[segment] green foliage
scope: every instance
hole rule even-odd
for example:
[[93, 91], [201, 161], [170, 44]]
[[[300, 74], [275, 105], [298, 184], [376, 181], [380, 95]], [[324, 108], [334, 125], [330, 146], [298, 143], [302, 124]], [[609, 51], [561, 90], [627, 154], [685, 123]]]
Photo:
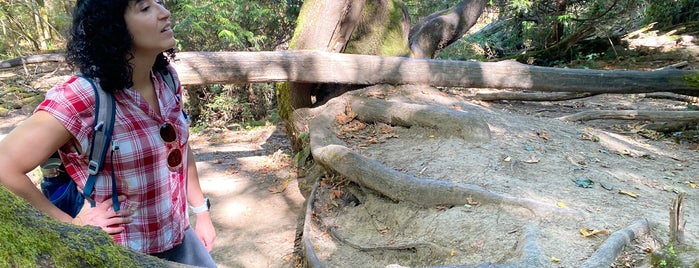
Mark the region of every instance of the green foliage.
[[[630, 0], [567, 0], [565, 6], [556, 6], [557, 1], [547, 0], [500, 0], [492, 2], [481, 18], [480, 27], [470, 35], [465, 36], [464, 41], [454, 44], [454, 48], [446, 48], [440, 58], [455, 59], [487, 59], [508, 57], [520, 54], [525, 51], [534, 51], [543, 50], [558, 45], [569, 37], [585, 31], [592, 29], [592, 37], [606, 38], [613, 36], [623, 29], [632, 29], [642, 23], [642, 14], [646, 1]], [[578, 55], [579, 52], [568, 51], [565, 61], [587, 58], [587, 54]], [[552, 63], [554, 59], [548, 59], [548, 64]], [[583, 37], [591, 37], [588, 33]], [[490, 25], [491, 21], [495, 24]], [[590, 55], [594, 57], [599, 55]]]
[[245, 84], [241, 85], [212, 85], [204, 87], [198, 96], [190, 96], [190, 98], [198, 98], [199, 107], [190, 107], [191, 102], [187, 102], [186, 110], [197, 109], [198, 116], [193, 118], [193, 127], [196, 129], [202, 129], [208, 127], [226, 128], [236, 124], [241, 124], [247, 127], [265, 126], [268, 123], [274, 123], [279, 122], [279, 116], [274, 111], [276, 100], [274, 94], [274, 86], [271, 84]]
[[651, 263], [652, 267], [664, 268], [677, 267], [682, 267], [682, 263], [679, 259], [677, 254], [672, 244], [670, 244], [663, 247], [660, 251], [654, 252], [651, 255]]
[[685, 22], [698, 21], [699, 19], [699, 0], [648, 0], [648, 4], [644, 14], [645, 16], [644, 22], [648, 24], [656, 22], [659, 28], [665, 28]]
[[66, 30], [69, 24], [66, 8], [62, 1], [14, 1], [10, 0], [8, 6], [7, 1], [3, 1], [0, 5], [0, 59], [6, 59], [21, 56], [35, 54], [60, 48], [65, 40], [62, 35]]
[[301, 4], [301, 0], [275, 1], [213, 0], [214, 1], [179, 0], [169, 4], [172, 13], [173, 29], [177, 34], [179, 50], [196, 51], [272, 50], [287, 40], [293, 30], [294, 22]]

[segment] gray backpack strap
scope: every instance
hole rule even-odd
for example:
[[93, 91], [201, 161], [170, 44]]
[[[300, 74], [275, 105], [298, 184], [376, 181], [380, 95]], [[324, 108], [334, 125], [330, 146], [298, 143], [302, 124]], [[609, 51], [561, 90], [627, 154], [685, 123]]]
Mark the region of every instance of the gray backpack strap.
[[174, 78], [172, 74], [167, 70], [169, 69], [165, 69], [162, 71], [160, 71], [162, 77], [164, 81], [167, 85], [172, 91], [175, 95], [177, 92], [177, 83]]
[[[91, 197], [95, 184], [98, 173], [103, 170], [106, 156], [112, 142], [112, 136], [115, 119], [116, 109], [116, 104], [112, 94], [108, 93], [101, 89], [100, 85], [87, 76], [79, 75], [90, 83], [93, 89], [95, 97], [95, 112], [93, 128], [93, 136], [89, 150], [88, 178], [83, 191], [84, 198], [89, 201], [92, 207], [96, 205], [94, 200]], [[113, 195], [112, 195], [114, 211], [119, 211], [118, 194], [116, 188], [116, 182], [114, 176], [112, 176], [112, 185]]]

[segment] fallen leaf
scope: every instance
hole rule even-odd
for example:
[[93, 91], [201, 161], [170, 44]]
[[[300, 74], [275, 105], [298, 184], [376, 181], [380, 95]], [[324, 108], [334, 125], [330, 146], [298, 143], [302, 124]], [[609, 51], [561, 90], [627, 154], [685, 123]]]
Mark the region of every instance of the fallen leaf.
[[697, 186], [695, 182], [690, 181], [689, 184], [690, 188], [695, 189]]
[[336, 122], [340, 125], [344, 125], [352, 121], [354, 118], [349, 117], [348, 115], [343, 112], [339, 112], [335, 117]]
[[622, 194], [630, 196], [634, 198], [638, 198], [639, 196], [639, 195], [633, 192], [629, 191], [627, 191], [619, 190], [619, 194]]
[[580, 177], [575, 179], [575, 185], [579, 187], [586, 188], [592, 188], [593, 183], [594, 183], [591, 179], [583, 177]]
[[273, 194], [280, 193], [284, 192], [287, 188], [288, 184], [290, 183], [291, 179], [292, 178], [288, 177], [281, 182], [273, 186], [268, 188], [268, 191]]
[[544, 130], [537, 130], [536, 133], [537, 136], [545, 140], [550, 140], [551, 136], [552, 135], [548, 132]]
[[335, 189], [331, 191], [330, 199], [332, 200], [341, 198], [343, 194], [343, 191], [339, 189]]
[[555, 263], [559, 263], [562, 261], [558, 258], [553, 256], [551, 256], [551, 261]]
[[581, 135], [581, 139], [584, 140], [589, 140], [595, 142], [599, 142], [600, 140], [599, 136], [594, 135], [589, 133], [584, 133]]
[[472, 197], [470, 196], [468, 196], [467, 199], [467, 204], [469, 205], [478, 206], [481, 204], [478, 202], [474, 201]]
[[583, 237], [588, 237], [593, 236], [598, 234], [602, 234], [609, 235], [611, 232], [608, 230], [598, 230], [583, 228], [579, 230], [581, 231], [580, 232]]
[[560, 201], [559, 200], [556, 204], [558, 207], [566, 209], [569, 207], [564, 203]]
[[526, 160], [523, 162], [531, 164], [537, 163], [541, 162], [540, 161], [537, 157], [532, 155], [529, 160]]
[[384, 234], [387, 234], [390, 229], [390, 228], [386, 226], [381, 226], [383, 227], [378, 227], [377, 230], [379, 233], [386, 235]]

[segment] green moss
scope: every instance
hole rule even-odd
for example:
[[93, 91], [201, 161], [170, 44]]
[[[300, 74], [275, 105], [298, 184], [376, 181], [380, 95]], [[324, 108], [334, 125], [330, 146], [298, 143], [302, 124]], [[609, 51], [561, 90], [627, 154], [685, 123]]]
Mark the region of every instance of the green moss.
[[[310, 28], [318, 23], [319, 17], [307, 15], [312, 13], [316, 6], [311, 4], [303, 4], [300, 11], [297, 19], [296, 26], [294, 33], [290, 42], [289, 48], [290, 50], [297, 49], [298, 43], [297, 45], [298, 40], [303, 40], [303, 36], [306, 34], [315, 34], [311, 31], [304, 30]], [[318, 3], [321, 1], [316, 1], [313, 3]], [[314, 49], [312, 48], [303, 48], [306, 49]]]
[[652, 267], [664, 268], [677, 267], [690, 267], [699, 268], [699, 259], [697, 259], [699, 252], [696, 248], [690, 245], [682, 244], [676, 244], [671, 242], [660, 249], [650, 254], [650, 263]]
[[145, 266], [154, 267], [161, 267], [165, 264], [162, 260], [133, 251], [114, 243], [106, 233], [95, 227], [80, 227], [59, 222], [39, 212], [23, 200], [0, 186], [0, 202], [4, 205], [0, 206], [0, 235], [0, 267], [105, 267], [141, 267]]
[[684, 76], [683, 75], [683, 80], [688, 84], [693, 87], [699, 89], [699, 73], [695, 73], [693, 74], [688, 74]]
[[410, 52], [407, 41], [404, 37], [408, 34], [403, 32], [402, 21], [402, 9], [399, 1], [394, 0], [389, 2], [385, 9], [377, 3], [373, 1], [367, 1], [362, 10], [361, 18], [346, 47], [344, 53], [353, 54], [360, 54], [390, 56], [408, 56]]

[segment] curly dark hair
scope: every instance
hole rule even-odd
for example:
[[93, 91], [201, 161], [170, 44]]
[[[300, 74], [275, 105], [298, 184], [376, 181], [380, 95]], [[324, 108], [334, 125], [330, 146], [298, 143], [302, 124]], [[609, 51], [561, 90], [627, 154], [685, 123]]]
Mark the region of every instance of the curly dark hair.
[[[133, 69], [129, 63], [133, 58], [132, 49], [132, 37], [127, 28], [124, 15], [129, 2], [134, 0], [78, 0], [73, 13], [73, 19], [69, 34], [70, 37], [67, 44], [66, 59], [68, 63], [88, 77], [99, 78], [101, 87], [108, 92], [114, 92], [133, 86], [132, 77]], [[166, 69], [170, 59], [174, 58], [174, 49], [170, 49], [157, 56], [153, 69], [155, 71], [161, 71]]]

